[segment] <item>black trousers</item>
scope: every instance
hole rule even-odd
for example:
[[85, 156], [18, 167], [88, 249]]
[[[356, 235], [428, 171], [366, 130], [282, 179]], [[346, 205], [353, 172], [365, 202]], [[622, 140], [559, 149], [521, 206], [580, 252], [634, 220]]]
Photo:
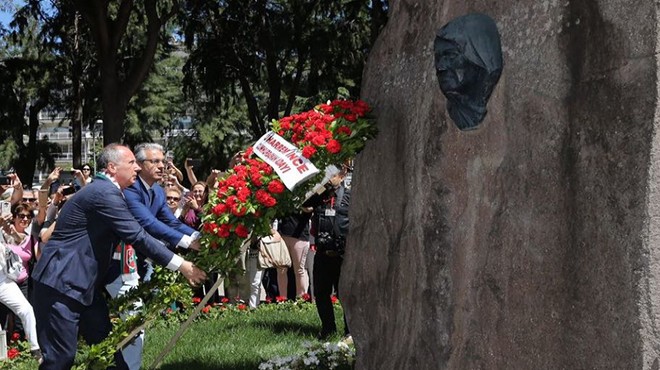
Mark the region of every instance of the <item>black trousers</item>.
[[[338, 288], [341, 271], [341, 266], [343, 259], [341, 256], [329, 256], [321, 251], [317, 251], [314, 258], [314, 277], [313, 281], [315, 298], [317, 310], [322, 325], [321, 334], [323, 336], [336, 332], [335, 316], [331, 297], [334, 290], [339, 298], [339, 290]], [[344, 335], [348, 335], [349, 333], [344, 314]]]
[[[99, 343], [106, 338], [112, 327], [105, 298], [97, 291], [90, 306], [85, 306], [78, 302], [48, 286], [35, 281], [34, 287], [35, 299], [34, 309], [37, 322], [37, 333], [40, 346], [45, 360], [38, 369], [43, 370], [63, 370], [72, 368], [77, 348], [78, 333], [90, 344]], [[119, 350], [115, 355], [116, 369], [128, 369]]]

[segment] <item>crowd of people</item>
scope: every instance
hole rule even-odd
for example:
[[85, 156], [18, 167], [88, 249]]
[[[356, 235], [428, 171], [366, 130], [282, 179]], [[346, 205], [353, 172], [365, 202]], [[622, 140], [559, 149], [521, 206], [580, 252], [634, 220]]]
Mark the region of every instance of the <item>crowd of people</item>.
[[[200, 250], [200, 227], [210, 190], [215, 187], [221, 172], [214, 169], [204, 182], [196, 178], [197, 161], [185, 160], [184, 171], [191, 188], [183, 187], [184, 176], [159, 144], [145, 143], [131, 149], [114, 143], [103, 149], [97, 163], [98, 173], [93, 174], [89, 165], [68, 172], [56, 167], [38, 189], [25, 189], [16, 174], [8, 174], [10, 185], [0, 185], [3, 201], [10, 204], [10, 213], [2, 215], [0, 241], [0, 303], [13, 313], [0, 322], [7, 330], [23, 332], [41, 369], [67, 369], [72, 366], [79, 334], [90, 344], [104, 340], [111, 328], [104, 292], [115, 298], [150, 278], [154, 262], [181, 272], [198, 290], [195, 294], [204, 295], [218, 276], [208, 276], [184, 258], [188, 250]], [[291, 268], [282, 267], [265, 270], [256, 262], [260, 240], [250, 238], [242, 264], [244, 276], [231, 277], [214, 298], [244, 299], [254, 309], [262, 301], [311, 297], [315, 300], [322, 326], [319, 336], [324, 339], [337, 332], [330, 295], [338, 292], [338, 283], [348, 227], [351, 165], [343, 165], [341, 171], [331, 179], [323, 193], [314, 195], [300, 208], [274, 222], [270, 241], [284, 240], [291, 259]], [[143, 337], [143, 332], [114, 357], [118, 369], [140, 369]], [[19, 256], [23, 267], [18, 278], [7, 274], [8, 250]], [[350, 334], [345, 324], [345, 336]]]

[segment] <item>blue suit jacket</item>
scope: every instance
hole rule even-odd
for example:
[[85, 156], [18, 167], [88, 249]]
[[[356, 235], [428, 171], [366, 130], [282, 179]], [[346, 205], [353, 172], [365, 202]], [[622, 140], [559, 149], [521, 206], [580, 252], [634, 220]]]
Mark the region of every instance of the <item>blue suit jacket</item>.
[[65, 295], [85, 305], [91, 305], [96, 287], [104, 284], [113, 252], [120, 240], [133, 245], [139, 251], [159, 264], [167, 265], [173, 257], [173, 252], [169, 250], [159, 241], [148, 234], [139, 224], [131, 214], [122, 193], [117, 186], [105, 178], [97, 177], [94, 182], [90, 183], [68, 200], [60, 212], [55, 229], [50, 239], [42, 248], [42, 254], [32, 274], [34, 280], [51, 287]]
[[124, 192], [130, 211], [144, 229], [151, 235], [168, 244], [173, 250], [184, 235], [190, 235], [194, 233], [194, 229], [186, 225], [176, 218], [166, 204], [166, 197], [164, 191], [160, 185], [155, 184], [151, 187], [154, 191], [154, 199], [151, 203], [149, 194], [145, 186], [139, 178], [132, 186], [125, 189]]

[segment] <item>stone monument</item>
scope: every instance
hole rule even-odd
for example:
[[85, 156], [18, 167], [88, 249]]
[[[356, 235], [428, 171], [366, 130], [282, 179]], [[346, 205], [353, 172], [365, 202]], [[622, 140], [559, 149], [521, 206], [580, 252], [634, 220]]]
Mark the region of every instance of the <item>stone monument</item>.
[[[604, 0], [434, 1], [391, 1], [389, 20], [371, 52], [364, 77], [362, 98], [374, 107], [380, 133], [356, 160], [351, 211], [351, 227], [341, 281], [341, 294], [358, 352], [357, 369], [660, 369], [660, 163], [658, 59], [659, 11], [654, 1]], [[473, 12], [485, 13], [496, 21], [501, 37], [505, 68], [488, 104], [488, 114], [476, 130], [462, 132], [450, 122], [434, 71], [433, 44], [436, 30], [453, 18]]]

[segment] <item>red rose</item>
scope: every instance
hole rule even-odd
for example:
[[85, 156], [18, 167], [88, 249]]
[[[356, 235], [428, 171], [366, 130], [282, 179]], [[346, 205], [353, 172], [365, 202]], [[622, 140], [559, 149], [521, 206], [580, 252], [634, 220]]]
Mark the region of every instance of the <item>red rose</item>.
[[21, 337], [20, 334], [21, 333], [15, 332], [13, 333], [12, 333], [11, 337], [11, 341], [14, 342], [20, 340]]
[[259, 187], [261, 187], [263, 184], [262, 179], [261, 181], [262, 175], [258, 173], [252, 173], [250, 176], [250, 178], [254, 186]]
[[236, 194], [237, 198], [242, 202], [246, 202], [248, 198], [251, 194], [251, 192], [248, 187], [243, 187], [239, 189]]
[[347, 126], [341, 126], [337, 129], [337, 133], [340, 134], [344, 134], [348, 136], [349, 136], [352, 134], [352, 130]]
[[18, 349], [14, 348], [10, 348], [7, 352], [7, 356], [9, 359], [13, 359], [19, 356], [20, 355], [20, 351]]
[[330, 105], [326, 104], [320, 104], [318, 107], [318, 109], [322, 111], [327, 114], [328, 114], [332, 113], [334, 108]]
[[207, 313], [210, 311], [211, 307], [210, 305], [207, 305], [203, 308], [202, 308], [201, 312], [206, 314]]
[[233, 206], [237, 203], [238, 199], [235, 195], [233, 195], [226, 198], [225, 202], [228, 207], [232, 207]]
[[237, 309], [240, 310], [247, 310], [247, 306], [244, 304], [239, 304], [238, 306], [237, 304]]
[[257, 191], [255, 195], [257, 202], [267, 207], [271, 207], [276, 206], [277, 202], [269, 193], [262, 189], [261, 189]]
[[357, 120], [357, 116], [354, 114], [347, 114], [343, 117], [347, 120], [351, 122], [355, 122]]
[[241, 238], [247, 238], [249, 234], [249, 232], [248, 228], [241, 224], [238, 224], [234, 230], [235, 234]]
[[246, 159], [250, 157], [253, 153], [253, 147], [251, 146], [245, 150], [243, 157]]
[[325, 144], [326, 144], [326, 138], [322, 135], [317, 135], [311, 140], [312, 144], [316, 145], [317, 146], [321, 146]]
[[284, 192], [285, 188], [282, 182], [278, 180], [272, 180], [268, 185], [268, 191], [269, 191], [274, 194], [278, 194]]
[[224, 297], [221, 299], [221, 303], [225, 304], [228, 303], [229, 303], [230, 299], [226, 297]]
[[247, 210], [246, 207], [240, 204], [235, 204], [231, 207], [231, 211], [233, 215], [237, 217], [241, 217], [245, 215]]
[[192, 299], [192, 303], [195, 304], [199, 304], [201, 302], [201, 298], [197, 297], [193, 297]]
[[220, 237], [223, 238], [228, 238], [230, 234], [230, 226], [227, 224], [222, 224], [217, 230], [216, 234]]
[[311, 302], [311, 298], [310, 294], [306, 293], [304, 293], [301, 297], [304, 301], [309, 302]]
[[277, 296], [276, 298], [276, 302], [280, 303], [283, 302], [287, 301], [287, 298], [283, 296]]
[[203, 230], [208, 233], [214, 233], [214, 231], [217, 227], [217, 225], [213, 222], [209, 222], [211, 223], [204, 223], [203, 226]]
[[338, 299], [336, 295], [332, 295], [331, 297], [331, 301], [333, 304], [337, 304], [339, 300]]
[[329, 140], [327, 146], [326, 144], [326, 148], [330, 153], [335, 154], [341, 151], [341, 145], [337, 140], [331, 139], [333, 140]]
[[303, 148], [302, 153], [303, 156], [309, 159], [316, 153], [316, 149], [312, 146], [308, 145]]
[[227, 212], [227, 207], [225, 204], [221, 203], [220, 203], [213, 207], [212, 211], [214, 215], [219, 216]]

